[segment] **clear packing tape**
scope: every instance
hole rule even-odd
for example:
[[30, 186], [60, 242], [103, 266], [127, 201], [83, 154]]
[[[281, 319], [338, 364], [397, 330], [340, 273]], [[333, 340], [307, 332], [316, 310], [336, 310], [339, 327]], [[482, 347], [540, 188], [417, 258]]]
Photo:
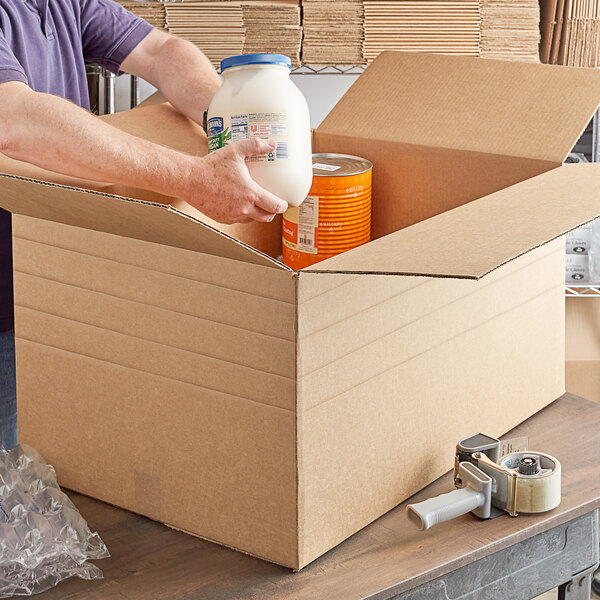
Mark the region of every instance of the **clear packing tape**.
[[0, 598], [9, 598], [15, 596], [27, 596], [45, 591], [65, 579], [75, 576], [88, 580], [103, 578], [101, 570], [87, 560], [109, 557], [108, 550], [97, 533], [92, 533], [86, 522], [68, 497], [59, 489], [54, 470], [34, 449], [22, 444], [9, 451], [0, 448]]

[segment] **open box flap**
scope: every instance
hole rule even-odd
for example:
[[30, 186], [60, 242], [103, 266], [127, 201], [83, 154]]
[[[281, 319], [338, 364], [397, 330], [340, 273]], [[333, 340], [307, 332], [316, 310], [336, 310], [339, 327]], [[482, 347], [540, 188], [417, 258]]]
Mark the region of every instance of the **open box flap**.
[[546, 160], [561, 164], [600, 103], [600, 70], [421, 53], [389, 52], [381, 54], [358, 79], [327, 116], [317, 131], [327, 133], [429, 146]]
[[589, 163], [563, 166], [429, 219], [317, 264], [307, 270], [352, 273], [376, 273], [478, 279], [502, 265], [599, 216], [600, 212], [600, 164]]
[[[0, 206], [15, 213], [118, 235], [221, 256], [251, 263], [283, 269], [288, 268], [234, 237], [243, 227], [250, 244], [264, 224], [238, 225], [229, 226], [217, 224], [209, 218], [196, 218], [200, 213], [191, 215], [173, 198], [146, 190], [70, 177], [48, 171], [27, 163], [13, 160], [0, 155]], [[109, 123], [134, 135], [195, 155], [201, 156], [207, 153], [206, 137], [201, 128], [165, 103], [103, 117]]]
[[88, 229], [213, 255], [265, 266], [288, 270], [285, 266], [238, 240], [170, 206], [131, 199], [95, 191], [72, 188], [50, 183], [0, 174], [0, 206], [14, 213]]

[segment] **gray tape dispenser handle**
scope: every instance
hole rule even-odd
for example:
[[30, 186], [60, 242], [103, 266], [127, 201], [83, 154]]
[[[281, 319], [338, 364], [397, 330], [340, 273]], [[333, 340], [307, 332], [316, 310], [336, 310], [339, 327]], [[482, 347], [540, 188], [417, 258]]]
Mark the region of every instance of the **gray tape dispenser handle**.
[[492, 479], [474, 465], [468, 462], [460, 462], [458, 472], [463, 488], [414, 504], [407, 505], [407, 515], [410, 521], [422, 530], [426, 530], [435, 525], [455, 518], [472, 511], [477, 516], [483, 519], [490, 518], [492, 490]]

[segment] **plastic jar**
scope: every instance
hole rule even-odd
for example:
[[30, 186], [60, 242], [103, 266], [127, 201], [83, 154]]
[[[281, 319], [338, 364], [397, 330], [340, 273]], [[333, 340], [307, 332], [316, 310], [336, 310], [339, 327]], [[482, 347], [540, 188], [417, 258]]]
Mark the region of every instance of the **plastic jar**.
[[293, 206], [299, 206], [304, 200], [312, 183], [312, 163], [310, 121], [308, 106], [303, 95], [290, 79], [291, 62], [289, 57], [276, 54], [247, 54], [228, 58], [222, 61], [221, 68], [224, 82], [211, 101], [207, 115], [209, 150], [211, 152], [230, 143], [254, 137], [276, 140], [278, 144], [276, 151], [264, 156], [248, 157], [247, 163], [251, 176], [259, 185], [283, 199]]

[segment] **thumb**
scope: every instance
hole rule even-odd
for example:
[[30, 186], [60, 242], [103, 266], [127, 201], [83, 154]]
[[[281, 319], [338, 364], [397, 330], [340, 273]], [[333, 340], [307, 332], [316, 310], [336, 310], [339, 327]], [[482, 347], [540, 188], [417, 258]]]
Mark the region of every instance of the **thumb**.
[[264, 139], [257, 137], [253, 137], [248, 139], [237, 142], [237, 150], [245, 157], [263, 155], [273, 151], [277, 148], [277, 143], [273, 140]]

